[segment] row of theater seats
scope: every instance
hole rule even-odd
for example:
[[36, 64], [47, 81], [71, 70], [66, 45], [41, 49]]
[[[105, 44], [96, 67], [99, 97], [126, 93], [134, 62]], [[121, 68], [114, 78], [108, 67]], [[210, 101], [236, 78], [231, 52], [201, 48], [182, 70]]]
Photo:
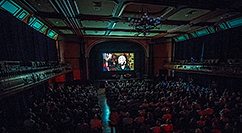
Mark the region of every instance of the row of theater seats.
[[30, 61], [26, 63], [24, 63], [21, 61], [0, 61], [0, 78], [1, 78], [11, 77], [23, 74], [31, 73], [32, 72], [39, 71], [50, 68], [53, 68], [59, 65], [60, 65], [58, 61]]

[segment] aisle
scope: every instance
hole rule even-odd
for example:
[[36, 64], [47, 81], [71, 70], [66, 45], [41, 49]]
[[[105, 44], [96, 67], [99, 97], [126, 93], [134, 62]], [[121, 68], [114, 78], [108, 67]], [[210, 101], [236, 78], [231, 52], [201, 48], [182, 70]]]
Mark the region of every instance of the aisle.
[[107, 104], [105, 94], [105, 90], [104, 88], [100, 88], [98, 91], [98, 98], [99, 104], [102, 110], [102, 116], [101, 114], [102, 119], [103, 133], [111, 133], [111, 131], [109, 127], [108, 128], [108, 123], [109, 119], [107, 118], [109, 118], [110, 110], [108, 105]]

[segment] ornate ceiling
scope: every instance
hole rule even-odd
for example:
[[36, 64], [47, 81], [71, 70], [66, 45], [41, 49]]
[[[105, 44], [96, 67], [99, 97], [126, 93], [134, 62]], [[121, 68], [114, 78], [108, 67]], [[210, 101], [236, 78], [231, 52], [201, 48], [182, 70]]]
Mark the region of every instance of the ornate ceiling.
[[[125, 37], [146, 38], [169, 37], [175, 37], [210, 27], [215, 27], [219, 24], [235, 18], [241, 17], [242, 5], [241, 0], [165, 0], [13, 0], [26, 10], [42, 21], [61, 36], [67, 36], [88, 37], [92, 36], [99, 37]], [[162, 16], [161, 23], [157, 29], [153, 29], [145, 36], [140, 32], [134, 30], [134, 28], [129, 26], [129, 18], [140, 18], [143, 14], [143, 12], [147, 12], [149, 17], [157, 17]]]

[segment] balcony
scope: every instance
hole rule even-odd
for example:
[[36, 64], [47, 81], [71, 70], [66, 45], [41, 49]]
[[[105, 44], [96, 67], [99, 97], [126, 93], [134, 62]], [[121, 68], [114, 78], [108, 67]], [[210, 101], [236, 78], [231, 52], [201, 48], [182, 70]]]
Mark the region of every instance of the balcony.
[[227, 59], [227, 61], [226, 62], [222, 62], [218, 59], [204, 59], [206, 60], [198, 61], [200, 62], [196, 61], [181, 60], [173, 62], [166, 63], [163, 67], [167, 69], [169, 69], [182, 72], [194, 73], [198, 73], [205, 74], [222, 76], [231, 77], [235, 77], [242, 78], [242, 59]]
[[34, 86], [35, 85], [39, 84], [47, 80], [72, 71], [70, 65], [68, 64], [58, 64], [60, 63], [54, 61], [42, 62], [37, 61], [29, 62], [28, 65], [22, 65], [22, 62], [16, 61], [0, 61], [0, 99], [11, 94], [15, 93]]

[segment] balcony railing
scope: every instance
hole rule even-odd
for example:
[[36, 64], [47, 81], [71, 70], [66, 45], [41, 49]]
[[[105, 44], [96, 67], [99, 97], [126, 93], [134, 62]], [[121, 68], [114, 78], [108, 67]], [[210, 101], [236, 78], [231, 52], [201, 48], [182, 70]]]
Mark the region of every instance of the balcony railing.
[[177, 71], [190, 72], [201, 73], [205, 74], [216, 75], [232, 77], [237, 77], [242, 78], [242, 59], [229, 59], [225, 62], [218, 61], [220, 60], [218, 59], [205, 59], [207, 60], [199, 61], [200, 62], [196, 61], [181, 60], [173, 62], [166, 63], [163, 67], [167, 69], [171, 69]]
[[0, 95], [1, 99], [2, 97], [12, 93], [17, 92], [29, 87], [47, 80], [51, 78], [56, 77], [65, 73], [71, 72], [71, 66], [68, 64], [60, 64], [57, 62], [29, 62], [27, 66], [23, 66], [21, 62], [17, 61], [1, 61], [0, 63], [1, 65], [0, 70]]

